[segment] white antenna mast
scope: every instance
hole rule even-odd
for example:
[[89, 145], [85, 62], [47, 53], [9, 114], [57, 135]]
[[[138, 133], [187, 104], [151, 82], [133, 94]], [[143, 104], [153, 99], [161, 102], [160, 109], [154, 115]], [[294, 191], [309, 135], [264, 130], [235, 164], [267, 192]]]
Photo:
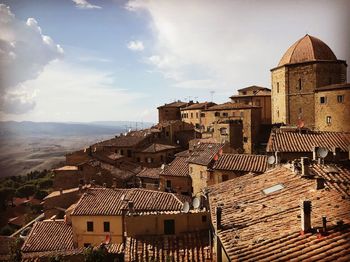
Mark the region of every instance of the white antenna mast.
[[211, 102], [213, 102], [213, 96], [215, 92], [213, 89], [211, 92], [210, 90], [211, 98]]

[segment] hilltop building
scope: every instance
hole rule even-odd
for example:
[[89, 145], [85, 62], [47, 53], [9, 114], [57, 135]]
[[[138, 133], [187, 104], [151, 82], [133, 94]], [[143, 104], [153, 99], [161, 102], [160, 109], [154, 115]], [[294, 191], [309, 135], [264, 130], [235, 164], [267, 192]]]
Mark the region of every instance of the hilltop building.
[[162, 105], [157, 108], [158, 110], [158, 122], [161, 123], [165, 121], [177, 120], [181, 120], [181, 108], [183, 108], [192, 104], [194, 103], [191, 101], [187, 103], [188, 102], [183, 102], [179, 100], [174, 102]]
[[181, 120], [185, 122], [193, 125], [194, 126], [196, 131], [201, 132], [203, 128], [202, 121], [203, 117], [202, 115], [202, 111], [207, 109], [217, 104], [211, 102], [207, 102], [199, 103], [197, 102], [181, 109]]
[[[337, 122], [349, 119], [349, 101], [349, 85], [344, 85], [347, 80], [347, 75], [346, 71], [347, 67], [346, 61], [338, 59], [330, 48], [318, 38], [309, 35], [305, 35], [290, 47], [282, 57], [277, 67], [271, 69], [272, 91], [272, 123], [283, 123], [287, 125], [295, 125], [304, 126], [313, 129], [332, 131], [350, 131], [350, 122]], [[327, 104], [327, 97], [330, 99]], [[321, 89], [326, 86], [327, 88]]]
[[261, 109], [261, 124], [266, 125], [270, 125], [271, 123], [271, 90], [267, 88], [254, 85], [244, 88], [238, 90], [238, 95], [232, 95], [230, 98], [232, 103], [237, 103], [257, 106], [262, 108]]

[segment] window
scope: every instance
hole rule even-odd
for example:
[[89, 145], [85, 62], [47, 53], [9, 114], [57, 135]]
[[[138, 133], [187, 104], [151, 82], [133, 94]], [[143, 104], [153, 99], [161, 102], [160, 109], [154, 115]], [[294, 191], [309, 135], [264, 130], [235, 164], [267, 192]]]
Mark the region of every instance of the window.
[[329, 126], [330, 125], [332, 120], [331, 117], [332, 116], [327, 116], [326, 118], [326, 122]]
[[197, 123], [195, 126], [196, 129], [200, 129], [200, 124]]
[[215, 112], [215, 116], [218, 117], [220, 116], [220, 112]]
[[228, 175], [222, 175], [222, 182], [229, 180], [228, 179]]
[[171, 188], [172, 186], [171, 180], [166, 180], [166, 186], [167, 188]]
[[203, 223], [207, 222], [207, 216], [206, 215], [202, 215], [202, 221]]
[[137, 157], [137, 162], [140, 162], [140, 157]]
[[200, 116], [201, 117], [205, 117], [205, 113], [201, 113]]
[[104, 222], [103, 224], [104, 228], [104, 232], [110, 232], [110, 222]]
[[248, 93], [245, 91], [243, 91], [242, 94], [245, 95]]
[[122, 155], [124, 155], [124, 152], [122, 148], [120, 151], [121, 156]]
[[338, 95], [337, 98], [337, 102], [339, 103], [343, 103], [344, 101], [344, 95]]
[[300, 115], [301, 113], [302, 115], [302, 108], [300, 108], [298, 110]]
[[200, 179], [203, 179], [203, 171], [200, 171]]
[[277, 93], [279, 93], [279, 82], [277, 82]]
[[227, 132], [227, 128], [220, 128], [220, 134], [223, 135], [227, 135], [228, 133]]
[[273, 193], [280, 190], [284, 188], [285, 187], [281, 184], [276, 184], [276, 185], [266, 188], [262, 190], [264, 194], [267, 194], [265, 195], [272, 193]]
[[130, 157], [131, 157], [131, 150], [127, 150], [127, 156]]
[[191, 118], [193, 118], [193, 113], [191, 113]]
[[196, 112], [196, 118], [199, 118], [199, 114], [200, 113]]
[[93, 232], [93, 222], [92, 221], [88, 221], [87, 224], [87, 231], [89, 232]]
[[164, 220], [164, 234], [167, 235], [171, 235], [175, 234], [175, 222], [172, 218], [171, 220]]
[[279, 110], [277, 110], [277, 117], [279, 117]]
[[225, 113], [224, 111], [223, 116], [224, 117], [228, 117], [228, 113]]
[[166, 134], [167, 138], [169, 136], [169, 132], [167, 130]]
[[162, 163], [164, 160], [164, 156], [162, 155], [160, 157]]
[[148, 157], [147, 159], [147, 163], [153, 163], [153, 158]]
[[247, 137], [243, 137], [243, 140], [246, 144], [248, 142], [248, 138]]
[[257, 105], [255, 106], [260, 106], [261, 104], [261, 103], [260, 99], [257, 99], [255, 104]]
[[194, 173], [193, 172], [193, 167], [190, 167], [190, 174]]
[[325, 104], [327, 101], [326, 97], [320, 97], [320, 104]]
[[91, 246], [91, 243], [85, 243], [83, 244], [85, 248], [87, 248]]
[[302, 89], [302, 80], [300, 79], [299, 78], [298, 83], [297, 89], [300, 90]]

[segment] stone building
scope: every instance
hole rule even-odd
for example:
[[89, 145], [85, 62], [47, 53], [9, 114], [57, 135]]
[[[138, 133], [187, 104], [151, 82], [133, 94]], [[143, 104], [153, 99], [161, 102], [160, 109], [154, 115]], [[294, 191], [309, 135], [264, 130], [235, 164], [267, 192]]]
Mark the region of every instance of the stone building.
[[181, 120], [181, 108], [183, 108], [193, 103], [191, 100], [189, 103], [178, 100], [174, 102], [160, 106], [157, 108], [158, 110], [159, 121], [157, 122], [162, 123], [163, 121], [176, 120]]
[[152, 143], [152, 144], [145, 147], [137, 151], [135, 154], [136, 161], [145, 167], [158, 167], [164, 164], [171, 162], [174, 158], [175, 154], [182, 150], [181, 149], [180, 147], [181, 146], [156, 143]]
[[244, 88], [238, 90], [238, 95], [232, 95], [230, 98], [232, 103], [238, 103], [242, 104], [253, 105], [261, 107], [261, 124], [267, 125], [271, 124], [271, 90], [267, 88], [254, 85]]
[[136, 185], [138, 185], [138, 186], [146, 189], [157, 190], [159, 189], [159, 186], [160, 174], [162, 170], [161, 168], [144, 168], [143, 170], [136, 175]]
[[301, 125], [311, 128], [315, 128], [315, 91], [320, 87], [336, 84], [341, 84], [346, 82], [347, 78], [346, 70], [347, 66], [346, 61], [338, 59], [330, 48], [323, 42], [315, 37], [306, 34], [305, 36], [292, 45], [286, 52], [281, 59], [277, 67], [271, 69], [272, 93], [272, 123], [283, 123], [289, 125]]
[[350, 132], [350, 83], [345, 84], [337, 84], [323, 87], [316, 89], [315, 94], [315, 129], [318, 130], [327, 131]]
[[203, 110], [205, 110], [217, 104], [212, 102], [208, 102], [198, 103], [198, 102], [183, 108], [181, 108], [181, 120], [185, 122], [193, 125], [194, 126], [196, 131], [201, 132], [202, 130], [201, 115]]
[[177, 154], [175, 159], [169, 164], [165, 166], [163, 171], [160, 174], [160, 190], [170, 192], [177, 193], [185, 195], [192, 195], [192, 180], [189, 174], [189, 162], [188, 164], [189, 151], [185, 151]]
[[253, 105], [228, 102], [227, 103], [216, 105], [209, 108], [210, 109], [203, 110], [201, 118], [204, 130], [202, 133], [203, 138], [212, 137], [219, 143], [228, 143], [233, 151], [233, 152], [244, 153], [248, 153], [250, 154], [254, 152], [260, 141], [261, 111], [261, 107]]

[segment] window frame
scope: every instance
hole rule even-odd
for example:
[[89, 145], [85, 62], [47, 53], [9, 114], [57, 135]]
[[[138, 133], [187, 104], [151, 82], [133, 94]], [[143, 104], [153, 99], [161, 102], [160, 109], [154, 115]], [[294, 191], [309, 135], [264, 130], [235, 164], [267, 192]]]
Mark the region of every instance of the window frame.
[[89, 232], [94, 232], [94, 222], [92, 221], [86, 221], [86, 231]]
[[108, 221], [104, 221], [103, 224], [103, 232], [110, 232], [110, 222]]

